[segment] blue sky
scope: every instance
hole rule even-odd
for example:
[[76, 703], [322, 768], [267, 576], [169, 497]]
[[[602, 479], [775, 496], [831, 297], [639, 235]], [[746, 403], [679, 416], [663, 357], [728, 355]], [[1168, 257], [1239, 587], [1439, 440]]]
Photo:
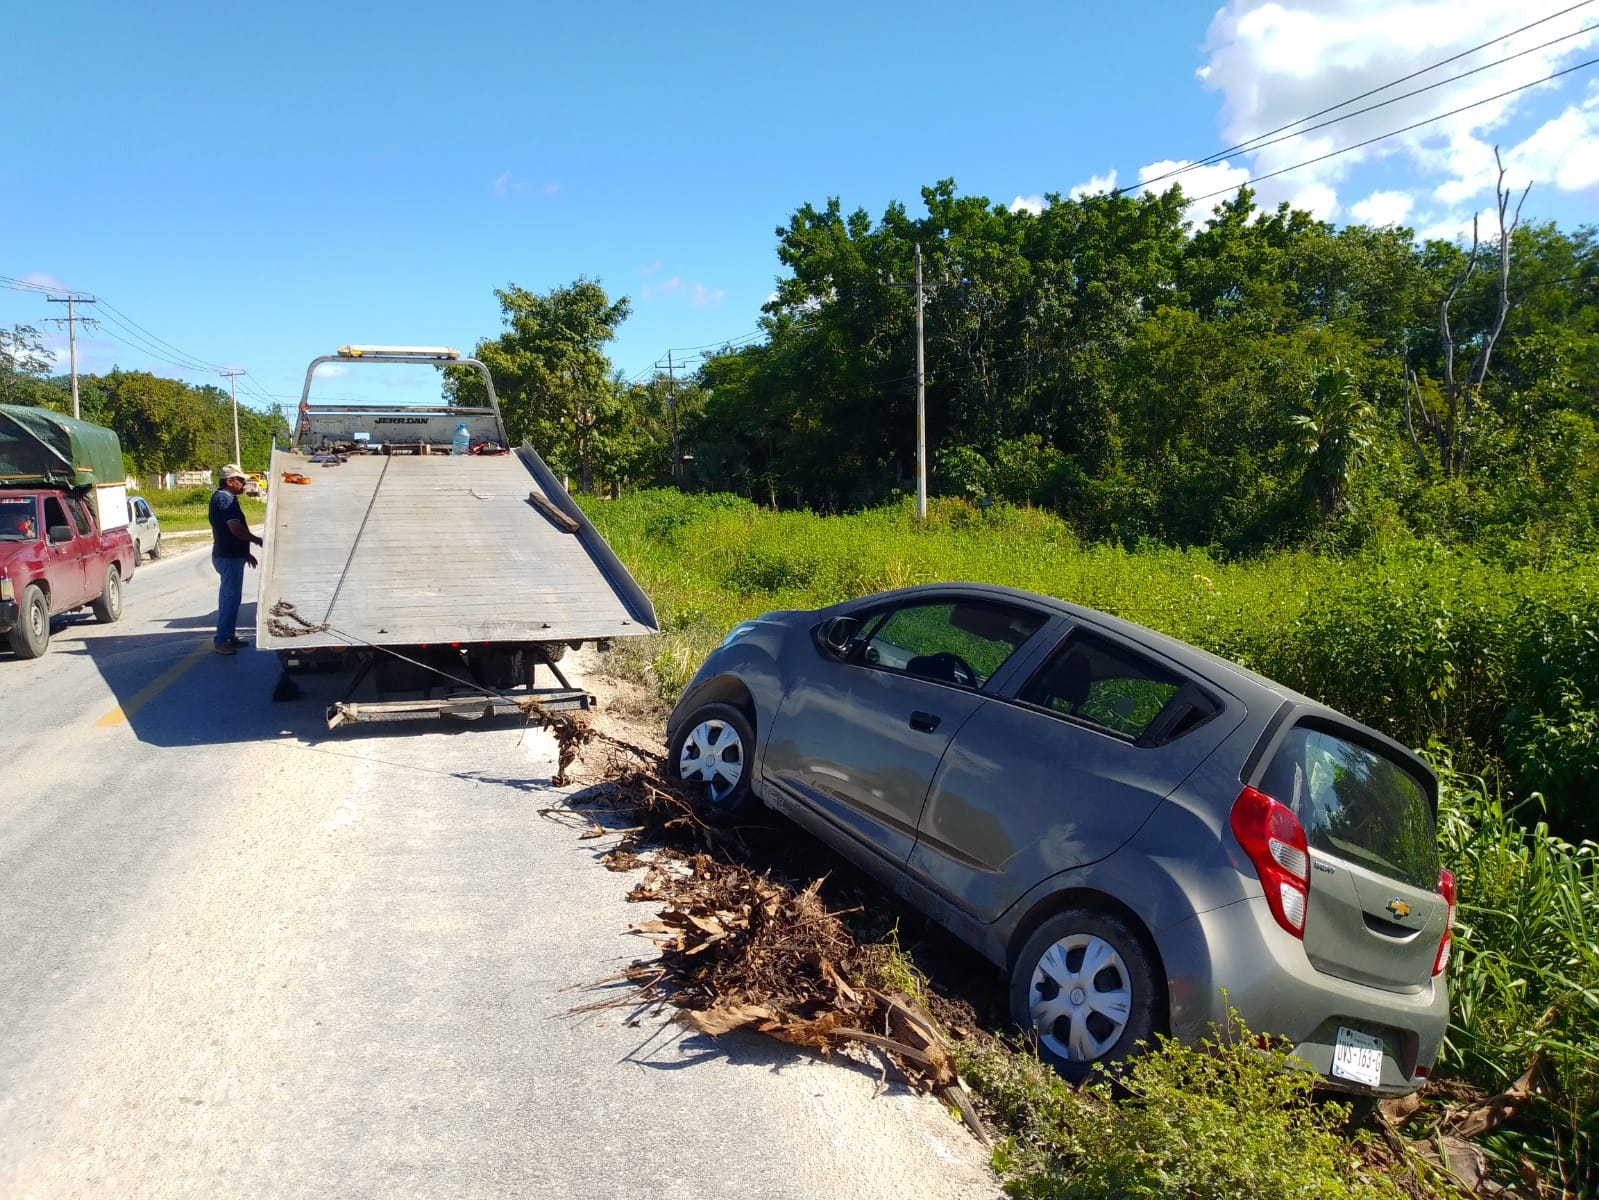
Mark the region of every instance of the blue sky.
[[[1130, 186], [1571, 7], [1573, 0], [1541, 0], [1529, 8], [1476, 0], [1290, 0], [1051, 2], [1001, 9], [942, 2], [585, 4], [299, 2], [247, 5], [79, 0], [8, 5], [0, 107], [7, 115], [0, 167], [0, 325], [40, 324], [65, 367], [64, 336], [47, 320], [64, 314], [36, 288], [71, 288], [103, 298], [79, 343], [79, 370], [138, 369], [225, 386], [215, 367], [242, 367], [241, 401], [297, 400], [307, 361], [346, 342], [471, 345], [501, 328], [493, 289], [511, 282], [541, 292], [588, 275], [634, 310], [609, 352], [626, 375], [753, 332], [779, 272], [774, 231], [800, 205], [836, 197], [877, 217], [895, 199], [917, 209], [921, 186], [952, 176], [962, 192], [1021, 208], [1079, 187]], [[1599, 65], [1260, 184], [1264, 200], [1289, 199], [1334, 222], [1405, 223], [1428, 235], [1455, 236], [1492, 203], [1492, 145], [1502, 147], [1515, 183], [1534, 182], [1524, 215], [1570, 228], [1599, 221]], [[1362, 104], [1453, 76], [1452, 84], [1181, 177], [1191, 196], [1229, 187], [1599, 57], [1599, 3], [1594, 0]], [[323, 395], [353, 394], [354, 381], [326, 380]]]

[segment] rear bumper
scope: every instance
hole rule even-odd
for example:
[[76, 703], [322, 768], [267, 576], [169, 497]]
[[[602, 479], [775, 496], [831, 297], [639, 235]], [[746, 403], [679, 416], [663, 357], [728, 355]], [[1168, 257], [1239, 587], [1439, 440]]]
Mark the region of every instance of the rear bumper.
[[[1312, 967], [1301, 943], [1276, 925], [1262, 896], [1194, 916], [1164, 931], [1157, 939], [1170, 979], [1172, 1032], [1185, 1040], [1197, 1039], [1235, 1010], [1254, 1034], [1279, 1036], [1292, 1045], [1292, 1052], [1332, 1088], [1360, 1094], [1404, 1095], [1420, 1088], [1438, 1055], [1448, 1023], [1448, 996], [1443, 977], [1433, 979], [1415, 992], [1393, 992], [1327, 975]], [[1374, 1089], [1331, 1075], [1333, 1054], [1340, 1026], [1381, 1038], [1384, 1050], [1380, 1084]]]

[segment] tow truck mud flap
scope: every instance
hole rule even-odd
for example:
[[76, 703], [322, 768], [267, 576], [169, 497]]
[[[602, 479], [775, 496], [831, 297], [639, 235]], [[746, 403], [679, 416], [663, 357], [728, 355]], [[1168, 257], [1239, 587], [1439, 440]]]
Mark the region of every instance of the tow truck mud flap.
[[577, 689], [543, 689], [516, 695], [496, 696], [478, 694], [437, 699], [396, 700], [361, 702], [340, 701], [328, 707], [326, 714], [328, 728], [333, 729], [345, 724], [391, 720], [414, 720], [447, 717], [470, 720], [493, 716], [521, 715], [542, 723], [541, 714], [589, 710], [595, 705], [595, 696]]

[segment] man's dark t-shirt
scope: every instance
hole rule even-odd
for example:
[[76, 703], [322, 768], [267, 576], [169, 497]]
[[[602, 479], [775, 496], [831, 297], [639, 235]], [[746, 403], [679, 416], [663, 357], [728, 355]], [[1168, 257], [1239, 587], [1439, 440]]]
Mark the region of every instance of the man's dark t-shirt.
[[237, 537], [228, 527], [229, 521], [236, 520], [245, 525], [245, 520], [237, 496], [225, 488], [219, 488], [212, 495], [209, 506], [209, 518], [213, 535], [213, 558], [245, 558], [249, 555], [251, 543]]

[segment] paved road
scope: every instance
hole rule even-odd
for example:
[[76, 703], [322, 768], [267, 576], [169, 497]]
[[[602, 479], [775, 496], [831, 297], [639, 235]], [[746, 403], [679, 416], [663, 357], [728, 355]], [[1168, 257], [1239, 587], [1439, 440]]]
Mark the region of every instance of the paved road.
[[[68, 617], [44, 658], [26, 663], [0, 651], [0, 727], [8, 734], [0, 797], [0, 1197], [834, 1197], [996, 1197], [979, 1148], [936, 1102], [887, 1089], [869, 1071], [814, 1061], [751, 1036], [704, 1041], [650, 1015], [633, 1025], [626, 1010], [571, 1011], [617, 992], [597, 985], [648, 949], [626, 927], [651, 915], [623, 898], [632, 881], [595, 863], [603, 846], [539, 811], [552, 803], [553, 742], [505, 725], [446, 730], [428, 723], [327, 732], [319, 716], [339, 677], [309, 677], [302, 702], [272, 704], [275, 660], [257, 652], [226, 659], [208, 652], [215, 577], [203, 552], [145, 565], [127, 587], [125, 619], [112, 627]], [[253, 623], [253, 577], [243, 616]]]

